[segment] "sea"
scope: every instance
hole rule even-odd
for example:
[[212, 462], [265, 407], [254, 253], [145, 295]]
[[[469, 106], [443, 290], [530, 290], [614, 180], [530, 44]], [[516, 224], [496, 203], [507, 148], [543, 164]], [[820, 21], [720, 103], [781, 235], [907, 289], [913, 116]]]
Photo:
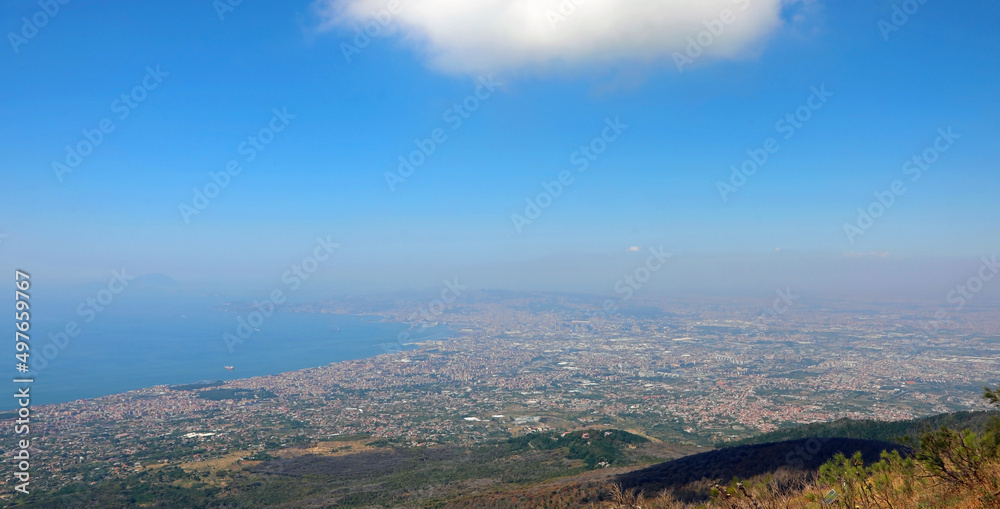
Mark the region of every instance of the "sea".
[[[321, 366], [340, 361], [371, 357], [399, 347], [400, 332], [409, 331], [403, 343], [446, 338], [451, 332], [445, 324], [428, 327], [386, 322], [381, 317], [276, 311], [249, 337], [229, 350], [223, 337], [224, 333], [235, 334], [239, 313], [214, 309], [202, 310], [180, 308], [156, 313], [102, 312], [89, 324], [84, 316], [33, 323], [31, 371], [28, 375], [35, 381], [29, 384], [32, 406], [91, 398], [164, 384], [185, 384], [203, 381], [227, 380], [273, 374]], [[71, 319], [81, 331], [67, 341], [57, 335]], [[0, 398], [0, 411], [15, 408], [15, 398]], [[14, 373], [14, 377], [25, 377], [24, 373]]]

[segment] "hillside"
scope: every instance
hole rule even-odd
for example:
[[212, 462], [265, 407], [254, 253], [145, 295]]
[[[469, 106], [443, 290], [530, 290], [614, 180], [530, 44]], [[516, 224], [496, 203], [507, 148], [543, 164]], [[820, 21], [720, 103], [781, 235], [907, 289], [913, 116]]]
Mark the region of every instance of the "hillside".
[[[77, 483], [59, 491], [38, 491], [20, 500], [12, 507], [48, 509], [55, 507], [116, 509], [139, 506], [166, 509], [188, 509], [198, 507], [252, 508], [265, 507], [365, 507], [483, 507], [469, 497], [499, 495], [563, 480], [564, 486], [580, 483], [580, 479], [595, 478], [593, 494], [599, 494], [603, 485], [610, 481], [613, 473], [695, 452], [695, 447], [659, 442], [620, 429], [593, 428], [564, 432], [533, 433], [477, 446], [442, 445], [415, 447], [361, 435], [347, 436], [329, 440], [234, 455], [226, 461], [196, 462], [152, 468], [135, 473], [122, 480], [107, 481], [93, 485]], [[519, 507], [545, 507], [545, 503]]]
[[944, 426], [958, 430], [967, 429], [978, 432], [985, 430], [992, 417], [1000, 416], [1000, 412], [990, 411], [972, 412], [965, 411], [946, 414], [942, 414], [911, 420], [889, 422], [883, 421], [842, 419], [830, 422], [809, 424], [781, 429], [736, 441], [716, 443], [716, 448], [724, 448], [801, 439], [812, 437], [836, 437], [869, 440], [894, 441], [901, 437], [918, 438], [921, 433]]
[[[927, 509], [935, 508], [980, 509], [1000, 509], [1000, 420], [993, 415], [964, 413], [884, 426], [868, 423], [839, 422], [796, 432], [898, 433], [911, 436], [919, 432], [912, 449], [880, 441], [833, 438], [813, 438], [773, 443], [734, 446], [663, 463], [620, 475], [617, 484], [607, 487], [600, 509], [642, 509], [739, 508], [770, 509], [836, 507], [846, 509], [856, 508]], [[984, 389], [983, 399], [1000, 409], [1000, 390]], [[816, 464], [831, 453], [835, 455], [814, 471]], [[875, 452], [881, 448], [887, 449], [876, 457]]]
[[912, 452], [906, 447], [889, 442], [846, 438], [809, 438], [771, 443], [736, 446], [684, 457], [620, 475], [616, 481], [626, 490], [636, 490], [648, 493], [657, 493], [665, 489], [672, 490], [679, 499], [692, 501], [709, 499], [711, 482], [719, 481], [726, 482], [732, 478], [746, 479], [784, 469], [795, 472], [814, 473], [825, 463], [839, 452], [849, 456], [857, 452], [861, 453], [865, 463], [873, 463], [879, 460], [882, 451], [899, 451], [903, 456]]

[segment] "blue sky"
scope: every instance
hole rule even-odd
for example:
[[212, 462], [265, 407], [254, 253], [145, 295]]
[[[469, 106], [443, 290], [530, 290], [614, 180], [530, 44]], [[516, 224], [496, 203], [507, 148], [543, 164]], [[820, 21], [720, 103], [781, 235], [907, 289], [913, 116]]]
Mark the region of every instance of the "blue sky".
[[[884, 39], [883, 28], [903, 2], [760, 1], [752, 19], [738, 19], [680, 73], [673, 56], [712, 19], [686, 1], [665, 2], [654, 13], [666, 28], [645, 34], [637, 24], [648, 12], [588, 17], [586, 3], [552, 35], [527, 36], [515, 17], [442, 10], [443, 0], [416, 0], [364, 48], [345, 59], [343, 47], [386, 1], [243, 3], [219, 15], [212, 1], [158, 3], [66, 3], [31, 38], [18, 39], [26, 23], [42, 9], [34, 2], [6, 2], [0, 14], [6, 45], [0, 48], [0, 154], [0, 266], [32, 269], [54, 283], [70, 285], [100, 279], [122, 265], [139, 274], [156, 273], [205, 288], [255, 293], [279, 280], [285, 268], [310, 253], [317, 237], [333, 236], [342, 248], [322, 270], [320, 293], [431, 287], [458, 273], [477, 286], [609, 291], [621, 269], [636, 265], [633, 247], [665, 246], [696, 273], [676, 288], [748, 286], [772, 289], [792, 277], [827, 280], [820, 272], [891, 273], [889, 285], [924, 278], [943, 295], [951, 281], [975, 268], [979, 258], [997, 253], [1000, 207], [996, 187], [1000, 101], [996, 2], [929, 0]], [[907, 191], [852, 244], [843, 229], [896, 180], [906, 180]], [[781, 146], [739, 190], [722, 200], [717, 185], [770, 137]], [[59, 179], [52, 167], [105, 118], [115, 127], [79, 166]], [[519, 233], [511, 219], [566, 169], [574, 181]], [[448, 138], [392, 191], [385, 176], [438, 128]], [[628, 126], [583, 172], [576, 171], [571, 155], [603, 132], [608, 118]], [[232, 159], [243, 168], [200, 213], [185, 218], [179, 206], [190, 203]], [[833, 94], [787, 141], [775, 123], [808, 103], [813, 87], [823, 87]], [[902, 165], [935, 144], [939, 128], [961, 136], [914, 182]], [[295, 116], [251, 162], [239, 145], [270, 124], [276, 108]], [[480, 78], [488, 76], [501, 84], [456, 128], [447, 111], [474, 94]], [[143, 83], [149, 67], [166, 74], [125, 117], [116, 99]], [[707, 2], [716, 13], [732, 1]], [[639, 29], [643, 44], [627, 42]]]

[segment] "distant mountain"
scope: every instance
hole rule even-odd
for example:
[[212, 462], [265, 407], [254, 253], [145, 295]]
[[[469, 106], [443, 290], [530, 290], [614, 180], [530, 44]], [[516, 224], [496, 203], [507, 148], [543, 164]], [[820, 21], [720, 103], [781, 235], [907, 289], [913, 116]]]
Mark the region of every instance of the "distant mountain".
[[983, 431], [991, 418], [1000, 416], [1000, 412], [990, 411], [973, 412], [966, 411], [957, 413], [941, 414], [917, 419], [891, 422], [867, 420], [842, 419], [830, 422], [803, 425], [782, 429], [737, 441], [716, 443], [716, 448], [723, 448], [800, 439], [811, 437], [835, 437], [871, 440], [894, 441], [901, 437], [909, 436], [916, 438], [921, 432], [946, 426], [953, 429], [968, 429], [978, 432]]
[[155, 288], [169, 288], [178, 287], [179, 283], [169, 276], [159, 273], [151, 273], [149, 274], [142, 275], [135, 277], [134, 282], [137, 286]]
[[897, 451], [905, 455], [910, 453], [909, 448], [891, 442], [844, 438], [809, 438], [779, 442], [729, 447], [684, 457], [620, 475], [616, 480], [625, 490], [636, 489], [651, 495], [667, 489], [672, 490], [678, 498], [691, 501], [708, 499], [710, 485], [715, 482], [726, 483], [735, 477], [746, 479], [760, 475], [773, 473], [781, 469], [804, 472], [816, 472], [820, 466], [839, 452], [849, 456], [858, 451], [862, 453], [866, 465], [878, 461], [882, 451]]

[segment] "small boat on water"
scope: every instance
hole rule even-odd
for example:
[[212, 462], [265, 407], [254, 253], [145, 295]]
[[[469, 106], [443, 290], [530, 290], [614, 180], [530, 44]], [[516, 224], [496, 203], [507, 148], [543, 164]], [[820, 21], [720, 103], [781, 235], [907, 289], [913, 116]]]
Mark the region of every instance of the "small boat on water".
[[224, 369], [232, 371], [233, 369], [234, 371], [234, 366], [224, 366]]

